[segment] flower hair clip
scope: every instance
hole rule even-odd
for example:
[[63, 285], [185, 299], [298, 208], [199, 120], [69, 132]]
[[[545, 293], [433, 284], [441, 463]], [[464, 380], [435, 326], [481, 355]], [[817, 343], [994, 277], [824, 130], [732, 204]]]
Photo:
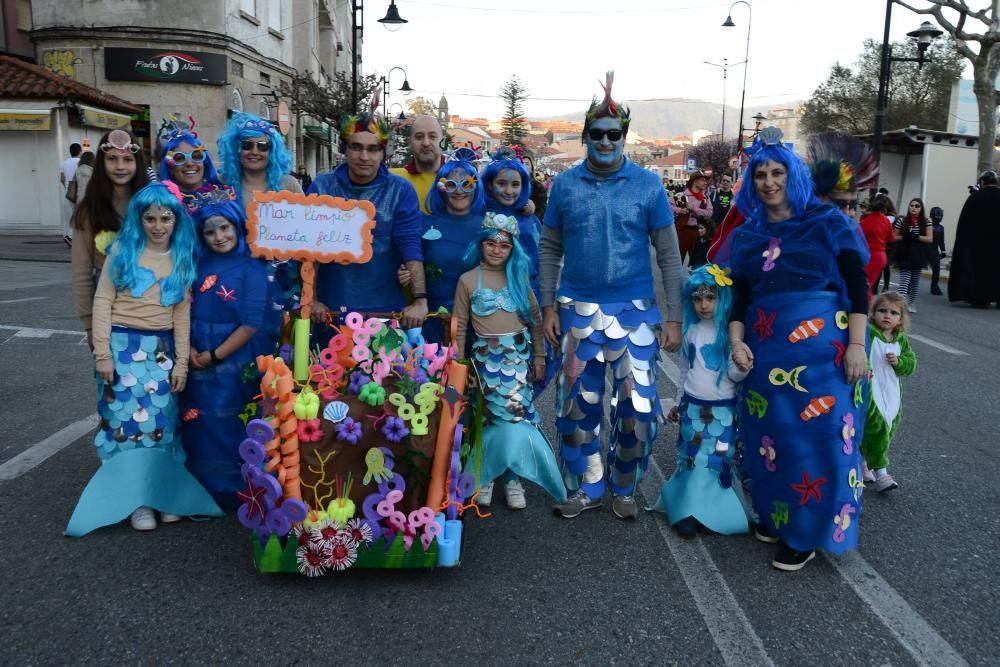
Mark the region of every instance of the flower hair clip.
[[728, 276], [729, 272], [729, 269], [723, 269], [716, 264], [712, 264], [707, 268], [707, 272], [712, 275], [717, 285], [721, 287], [731, 286], [734, 284], [732, 279]]
[[117, 129], [112, 131], [108, 136], [108, 141], [100, 145], [99, 150], [105, 152], [113, 149], [126, 150], [134, 154], [140, 151], [140, 146], [132, 141], [131, 136], [124, 130]]

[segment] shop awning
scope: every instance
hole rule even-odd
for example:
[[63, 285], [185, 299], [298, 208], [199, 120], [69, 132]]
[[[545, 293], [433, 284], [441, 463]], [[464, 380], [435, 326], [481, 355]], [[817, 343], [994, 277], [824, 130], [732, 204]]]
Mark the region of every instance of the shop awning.
[[0, 108], [0, 131], [8, 130], [19, 131], [45, 131], [51, 129], [51, 108], [39, 108]]
[[332, 134], [329, 126], [325, 124], [323, 125], [304, 125], [303, 127], [305, 134], [308, 138], [321, 144], [329, 146], [332, 142]]
[[77, 103], [77, 107], [80, 113], [82, 123], [89, 126], [111, 130], [116, 129], [123, 129], [129, 126], [131, 122], [130, 116], [92, 107]]

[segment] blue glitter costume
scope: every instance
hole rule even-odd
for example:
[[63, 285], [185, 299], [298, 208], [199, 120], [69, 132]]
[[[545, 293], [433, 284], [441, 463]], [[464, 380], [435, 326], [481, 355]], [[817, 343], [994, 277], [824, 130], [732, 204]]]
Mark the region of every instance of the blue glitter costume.
[[349, 178], [347, 165], [343, 164], [335, 170], [317, 176], [307, 194], [325, 194], [346, 199], [369, 200], [376, 208], [376, 223], [373, 233], [373, 255], [369, 263], [344, 265], [334, 264], [319, 264], [316, 269], [316, 300], [333, 309], [347, 307], [349, 311], [380, 312], [400, 310], [406, 305], [404, 295], [397, 281], [396, 273], [400, 263], [422, 260], [421, 243], [422, 226], [417, 198], [412, 186], [403, 178], [393, 175], [382, 165], [373, 181], [365, 185], [355, 185]]
[[564, 480], [570, 491], [581, 488], [591, 498], [601, 498], [605, 489], [604, 476], [594, 482], [582, 479], [590, 457], [601, 452], [600, 430], [603, 413], [606, 365], [611, 364], [614, 380], [607, 465], [613, 494], [631, 496], [646, 468], [661, 409], [656, 396], [658, 343], [656, 333], [663, 319], [655, 301], [650, 253], [651, 234], [674, 223], [662, 185], [656, 175], [626, 160], [618, 170], [601, 179], [583, 163], [557, 176], [551, 189], [544, 224], [562, 232], [564, 265], [556, 298], [562, 335], [563, 362], [558, 376], [557, 419]]

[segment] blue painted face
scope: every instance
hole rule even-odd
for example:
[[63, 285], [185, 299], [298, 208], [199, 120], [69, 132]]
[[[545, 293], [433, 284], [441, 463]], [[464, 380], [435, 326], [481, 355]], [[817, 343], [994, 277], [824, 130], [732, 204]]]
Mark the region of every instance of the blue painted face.
[[[622, 157], [625, 141], [625, 137], [621, 123], [616, 119], [605, 117], [593, 121], [589, 126], [586, 141], [588, 161], [598, 167], [606, 168], [615, 165]], [[610, 131], [619, 133], [617, 140], [612, 140], [605, 132]], [[595, 131], [603, 135], [598, 139], [592, 138]]]

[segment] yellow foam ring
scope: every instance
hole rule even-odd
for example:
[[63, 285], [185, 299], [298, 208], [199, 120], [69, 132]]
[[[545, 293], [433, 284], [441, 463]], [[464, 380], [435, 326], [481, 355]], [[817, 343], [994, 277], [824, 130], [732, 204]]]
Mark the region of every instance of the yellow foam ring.
[[421, 392], [414, 397], [414, 402], [418, 405], [424, 405], [428, 403], [432, 404], [437, 401], [437, 397], [429, 393]]
[[401, 407], [406, 404], [406, 399], [402, 394], [398, 393], [393, 393], [389, 395], [389, 401], [393, 406]]
[[414, 416], [416, 413], [414, 406], [409, 404], [405, 404], [400, 406], [398, 410], [398, 416], [404, 420], [408, 421], [414, 418]]
[[423, 432], [418, 434], [422, 435], [427, 433], [427, 429], [429, 422], [428, 416], [423, 414], [418, 414], [411, 419], [411, 427], [413, 431], [422, 430]]
[[441, 393], [441, 385], [437, 383], [429, 382], [422, 384], [420, 388], [420, 393], [431, 393], [435, 395]]
[[435, 411], [436, 404], [432, 403], [431, 404], [419, 405], [419, 415], [427, 416], [431, 414]]

